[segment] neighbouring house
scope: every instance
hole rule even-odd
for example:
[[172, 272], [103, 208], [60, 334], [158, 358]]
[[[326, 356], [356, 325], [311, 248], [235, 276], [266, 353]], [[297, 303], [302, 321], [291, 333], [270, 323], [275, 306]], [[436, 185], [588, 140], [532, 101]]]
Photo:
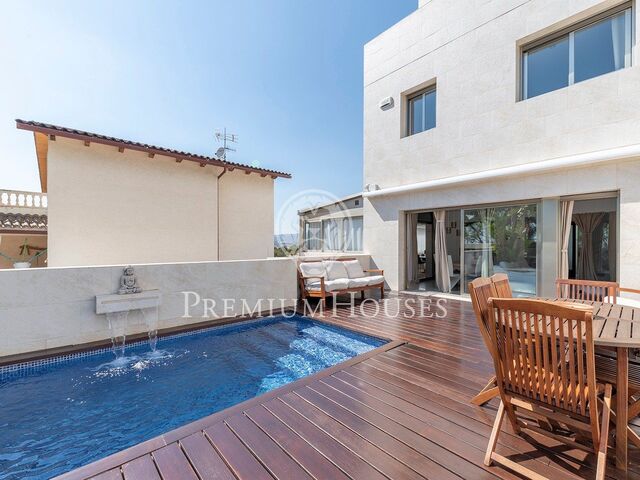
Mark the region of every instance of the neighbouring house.
[[33, 132], [42, 192], [46, 192], [48, 201], [48, 226], [47, 230], [48, 266], [67, 266], [207, 261], [268, 258], [273, 255], [274, 179], [292, 177], [286, 173], [234, 163], [229, 161], [38, 122], [17, 120], [17, 128]]
[[300, 229], [299, 235], [300, 255], [334, 254], [344, 252], [363, 252], [363, 201], [362, 194], [358, 193], [330, 203], [321, 204], [298, 212]]
[[13, 268], [15, 262], [29, 262], [33, 266], [47, 266], [47, 195], [42, 193], [12, 190], [0, 190], [0, 269]]
[[559, 276], [618, 281], [624, 286], [640, 288], [640, 187], [640, 58], [634, 33], [640, 24], [638, 12], [631, 2], [586, 0], [552, 2], [540, 0], [487, 2], [471, 9], [466, 2], [420, 0], [418, 10], [364, 46], [364, 249], [382, 269], [391, 289], [435, 290], [465, 293], [470, 279], [498, 272], [507, 272], [517, 295], [554, 295], [554, 280]]

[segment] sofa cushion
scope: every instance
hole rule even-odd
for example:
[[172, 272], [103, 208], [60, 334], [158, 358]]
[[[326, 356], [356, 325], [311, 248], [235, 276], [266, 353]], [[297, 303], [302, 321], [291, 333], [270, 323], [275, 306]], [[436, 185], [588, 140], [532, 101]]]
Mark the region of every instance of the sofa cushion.
[[303, 277], [326, 277], [326, 271], [323, 262], [301, 262], [299, 266], [300, 271]]
[[357, 278], [365, 277], [365, 273], [362, 268], [359, 261], [355, 260], [351, 260], [343, 262], [348, 274], [348, 277], [352, 279]]
[[327, 279], [330, 280], [345, 279], [349, 279], [348, 274], [343, 261], [333, 261], [329, 260], [323, 262], [327, 273]]
[[[331, 280], [325, 280], [325, 291], [328, 292], [347, 289], [348, 287], [348, 279], [344, 278], [343, 279]], [[321, 286], [321, 282], [318, 280], [314, 281], [310, 281], [306, 284], [309, 291], [320, 291]]]
[[360, 288], [365, 287], [369, 285], [369, 277], [364, 276], [362, 277], [349, 279], [348, 284], [349, 288]]
[[373, 275], [365, 278], [369, 279], [368, 280], [368, 285], [370, 286], [375, 285], [379, 285], [379, 284], [384, 282], [384, 276], [380, 275]]

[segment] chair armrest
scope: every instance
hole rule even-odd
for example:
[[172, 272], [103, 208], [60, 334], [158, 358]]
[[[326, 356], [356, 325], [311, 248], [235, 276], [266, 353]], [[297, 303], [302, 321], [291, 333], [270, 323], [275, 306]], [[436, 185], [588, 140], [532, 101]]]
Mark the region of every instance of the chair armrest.
[[325, 277], [319, 276], [306, 276], [300, 275], [300, 278], [304, 280], [315, 279], [319, 279], [323, 283], [325, 279]]
[[364, 269], [366, 270], [362, 270], [366, 273], [378, 273], [382, 275], [384, 274], [384, 270], [380, 269]]

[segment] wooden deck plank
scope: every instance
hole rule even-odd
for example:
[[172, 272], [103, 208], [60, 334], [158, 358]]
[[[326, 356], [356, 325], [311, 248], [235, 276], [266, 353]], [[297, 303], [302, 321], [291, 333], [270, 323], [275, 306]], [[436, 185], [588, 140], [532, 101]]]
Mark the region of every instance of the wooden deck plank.
[[409, 448], [403, 443], [392, 436], [367, 422], [339, 405], [335, 404], [325, 397], [308, 388], [302, 388], [294, 393], [301, 398], [317, 407], [327, 414], [352, 430], [356, 432], [398, 460], [417, 471], [427, 478], [446, 479], [459, 477], [437, 463], [413, 449]]
[[328, 478], [339, 480], [347, 480], [349, 477], [333, 463], [319, 452], [262, 406], [258, 406], [248, 410], [245, 412], [248, 417], [286, 451], [293, 458], [310, 473], [317, 479]]
[[158, 470], [163, 480], [199, 480], [192, 468], [187, 458], [177, 442], [166, 446], [153, 452], [152, 455]]
[[353, 478], [358, 478], [376, 480], [382, 480], [386, 478], [385, 476], [365, 461], [314, 425], [278, 399], [274, 399], [265, 404], [266, 408], [313, 446], [326, 457], [329, 458], [336, 464], [346, 473]]
[[312, 478], [297, 462], [290, 457], [268, 436], [243, 414], [239, 414], [231, 417], [225, 421], [228, 426], [262, 464], [266, 466], [273, 476], [279, 479], [283, 479], [294, 478], [303, 480]]
[[151, 455], [148, 454], [126, 463], [122, 466], [122, 472], [125, 480], [161, 480], [161, 479]]
[[[458, 442], [461, 450], [466, 450], [466, 456], [459, 456], [441, 444], [444, 439], [435, 429], [430, 429], [426, 435], [421, 435], [404, 425], [387, 417], [375, 409], [363, 404], [324, 384], [314, 384], [311, 388], [317, 392], [335, 401], [357, 415], [378, 428], [383, 430], [422, 454], [435, 461], [448, 470], [463, 478], [494, 479], [498, 476], [502, 478], [513, 479], [517, 477], [497, 469], [496, 475], [485, 470], [484, 465], [480, 466], [477, 461], [472, 464], [475, 452], [463, 442]], [[476, 460], [480, 459], [482, 455], [476, 455]]]
[[[401, 423], [417, 433], [430, 438], [435, 438], [431, 433], [432, 429], [437, 429], [444, 440], [437, 443], [448, 448], [453, 452], [466, 457], [467, 449], [461, 448], [461, 443], [469, 444], [477, 450], [476, 455], [484, 456], [487, 443], [486, 437], [491, 433], [489, 427], [470, 418], [465, 418], [464, 427], [450, 420], [451, 414], [444, 406], [441, 411], [442, 417], [435, 414], [426, 408], [422, 408], [403, 399], [389, 394], [381, 390], [360, 384], [360, 389], [356, 378], [352, 383], [346, 376], [344, 381], [334, 376], [323, 380], [322, 382], [381, 412], [392, 412], [390, 418], [399, 417]], [[547, 465], [549, 460], [539, 461], [535, 454], [537, 450], [525, 442], [526, 448], [518, 449], [504, 441], [500, 445], [510, 445], [499, 450], [505, 455], [521, 455], [521, 463], [539, 473], [554, 479], [575, 478], [556, 468], [551, 468]], [[477, 433], [479, 429], [484, 435]]]
[[401, 462], [373, 443], [371, 443], [336, 420], [327, 413], [310, 404], [297, 395], [291, 393], [281, 397], [282, 401], [297, 412], [333, 438], [349, 449], [355, 454], [368, 461], [375, 468], [390, 478], [400, 478], [418, 480], [423, 480], [430, 477], [425, 477]]
[[120, 467], [104, 472], [103, 473], [91, 478], [91, 480], [121, 480], [123, 479]]
[[231, 468], [236, 476], [242, 480], [273, 480], [273, 478], [260, 462], [245, 447], [235, 435], [225, 424], [221, 422], [211, 427], [205, 429], [205, 433], [216, 449]]
[[230, 471], [225, 463], [202, 433], [198, 432], [182, 439], [180, 442], [183, 450], [200, 478], [204, 479], [235, 480], [235, 476]]
[[[347, 308], [338, 308], [336, 314], [315, 315], [319, 320], [363, 333], [409, 342], [403, 346], [398, 342], [197, 421], [86, 467], [62, 476], [66, 480], [84, 479], [97, 475], [100, 480], [159, 479], [272, 479], [305, 478], [346, 480], [404, 478], [415, 480], [432, 479], [516, 479], [516, 475], [500, 466], [484, 467], [482, 460], [496, 412], [497, 399], [480, 408], [468, 402], [493, 372], [493, 364], [479, 334], [470, 302], [448, 300], [446, 317], [428, 316], [403, 317], [391, 318], [385, 314], [384, 305], [393, 306], [394, 299], [390, 298], [377, 310], [370, 300], [362, 310], [367, 314], [351, 316]], [[550, 478], [566, 480], [594, 478], [595, 457], [579, 450], [571, 450], [546, 437], [534, 434], [528, 437], [516, 435], [506, 421], [498, 441], [498, 452]], [[611, 480], [622, 478], [640, 480], [640, 456], [637, 450], [630, 449], [630, 471], [625, 477], [610, 465], [606, 475]]]

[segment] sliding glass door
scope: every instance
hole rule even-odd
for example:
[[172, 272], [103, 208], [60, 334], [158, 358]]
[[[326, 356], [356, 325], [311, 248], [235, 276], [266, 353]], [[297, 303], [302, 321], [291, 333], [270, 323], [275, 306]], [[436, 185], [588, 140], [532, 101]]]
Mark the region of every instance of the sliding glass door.
[[467, 209], [463, 210], [464, 230], [463, 249], [465, 285], [474, 278], [488, 276], [498, 273], [506, 273], [509, 277], [514, 294], [520, 296], [536, 295], [537, 225], [537, 203], [505, 206]]

